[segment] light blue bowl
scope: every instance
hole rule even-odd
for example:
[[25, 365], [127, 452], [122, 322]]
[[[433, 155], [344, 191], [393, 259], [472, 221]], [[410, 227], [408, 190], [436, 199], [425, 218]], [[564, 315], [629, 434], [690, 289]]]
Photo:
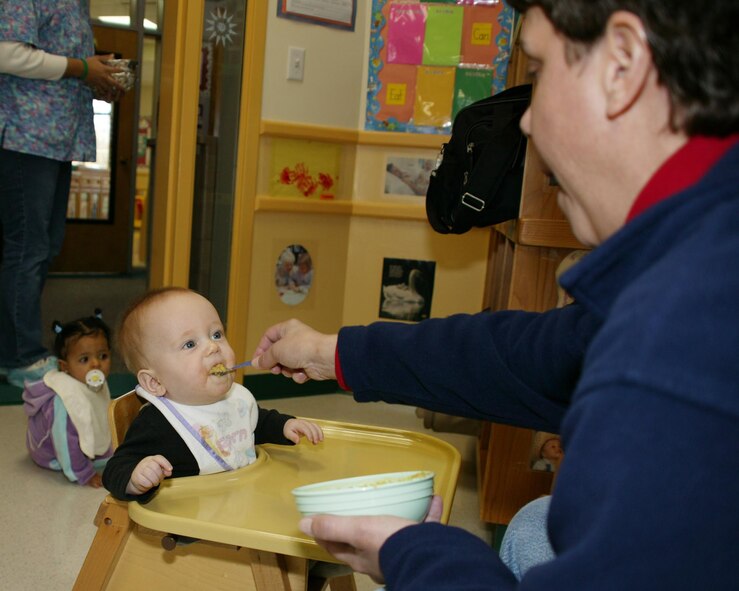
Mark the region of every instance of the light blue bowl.
[[292, 492], [299, 510], [305, 516], [317, 514], [352, 515], [391, 515], [419, 521], [427, 514], [433, 493], [434, 473], [429, 471], [408, 471], [403, 472], [376, 474], [309, 484], [295, 488]]

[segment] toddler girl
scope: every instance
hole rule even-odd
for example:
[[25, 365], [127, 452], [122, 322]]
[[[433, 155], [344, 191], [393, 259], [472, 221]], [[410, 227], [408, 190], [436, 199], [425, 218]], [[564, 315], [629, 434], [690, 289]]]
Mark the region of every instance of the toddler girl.
[[112, 453], [110, 432], [107, 420], [107, 411], [110, 395], [106, 379], [111, 369], [110, 330], [101, 318], [100, 310], [95, 309], [95, 316], [83, 318], [63, 325], [56, 321], [52, 325], [56, 334], [54, 348], [59, 361], [59, 369], [47, 372], [41, 380], [27, 383], [23, 393], [24, 411], [28, 416], [27, 447], [34, 462], [45, 468], [62, 471], [70, 481], [96, 488], [102, 486], [101, 475], [96, 471], [102, 469]]

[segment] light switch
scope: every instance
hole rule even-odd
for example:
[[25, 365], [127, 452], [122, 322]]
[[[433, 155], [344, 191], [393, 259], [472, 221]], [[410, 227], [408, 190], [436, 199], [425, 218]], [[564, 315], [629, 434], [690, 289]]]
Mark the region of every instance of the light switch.
[[305, 49], [298, 47], [288, 47], [287, 79], [290, 80], [302, 81], [304, 73]]

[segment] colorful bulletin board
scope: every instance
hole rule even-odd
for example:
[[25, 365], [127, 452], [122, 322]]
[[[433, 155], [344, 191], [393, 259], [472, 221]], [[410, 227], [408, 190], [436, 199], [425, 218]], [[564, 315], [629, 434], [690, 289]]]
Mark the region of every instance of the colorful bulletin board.
[[373, 0], [366, 122], [367, 130], [449, 134], [454, 116], [463, 106], [504, 90], [515, 11], [500, 0]]

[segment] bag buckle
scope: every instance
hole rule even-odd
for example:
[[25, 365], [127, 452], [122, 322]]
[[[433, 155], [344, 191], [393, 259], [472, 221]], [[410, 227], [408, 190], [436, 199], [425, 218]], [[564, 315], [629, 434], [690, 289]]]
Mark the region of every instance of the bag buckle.
[[482, 212], [485, 206], [485, 201], [468, 192], [462, 196], [461, 203], [467, 207], [477, 212]]

